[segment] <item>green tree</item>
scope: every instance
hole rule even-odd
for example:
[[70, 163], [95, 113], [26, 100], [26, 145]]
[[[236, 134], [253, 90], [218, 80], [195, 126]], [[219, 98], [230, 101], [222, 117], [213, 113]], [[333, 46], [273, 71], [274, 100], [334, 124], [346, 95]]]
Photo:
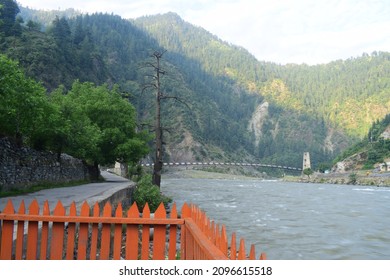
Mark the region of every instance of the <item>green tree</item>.
[[0, 134], [10, 136], [16, 139], [21, 144], [25, 143], [34, 146], [38, 143], [40, 138], [50, 129], [50, 125], [46, 121], [47, 116], [53, 109], [49, 103], [46, 96], [46, 90], [37, 82], [29, 78], [27, 78], [16, 62], [9, 59], [5, 55], [0, 55]]
[[[81, 83], [76, 81], [66, 96], [67, 100], [64, 105], [71, 111], [73, 110], [66, 119], [69, 122], [79, 115], [89, 118], [90, 123], [85, 119], [81, 121], [87, 125], [76, 135], [73, 134], [73, 140], [76, 144], [71, 150], [79, 157], [85, 160], [91, 166], [92, 176], [96, 180], [100, 173], [98, 167], [100, 165], [113, 164], [116, 160], [123, 163], [136, 162], [148, 153], [148, 149], [146, 144], [147, 138], [145, 133], [140, 132], [136, 132], [135, 111], [134, 107], [120, 95], [117, 86], [110, 90], [106, 85], [100, 86], [96, 86], [91, 83]], [[90, 142], [81, 147], [76, 143], [84, 143], [85, 141]], [[70, 129], [80, 129], [80, 125]], [[77, 135], [86, 138], [80, 139]], [[83, 129], [88, 130], [83, 132]]]
[[307, 178], [311, 178], [310, 177], [314, 172], [311, 168], [307, 168], [303, 170], [303, 174], [309, 177]]
[[15, 20], [17, 15], [20, 11], [18, 5], [15, 1], [11, 0], [0, 0], [1, 13], [0, 14], [0, 33], [4, 32], [5, 36], [13, 35], [13, 33], [16, 27], [19, 23]]

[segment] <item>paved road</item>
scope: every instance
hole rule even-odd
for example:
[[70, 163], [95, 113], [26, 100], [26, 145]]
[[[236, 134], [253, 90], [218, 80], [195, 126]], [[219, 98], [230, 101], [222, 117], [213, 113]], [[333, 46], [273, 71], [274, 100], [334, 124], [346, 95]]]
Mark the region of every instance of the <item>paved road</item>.
[[101, 175], [105, 178], [105, 182], [85, 184], [83, 185], [70, 187], [50, 189], [43, 190], [33, 193], [12, 197], [0, 198], [0, 211], [2, 211], [9, 199], [11, 199], [16, 211], [19, 207], [21, 201], [24, 200], [27, 208], [33, 200], [36, 198], [42, 210], [43, 203], [48, 199], [50, 210], [53, 210], [58, 201], [60, 199], [66, 209], [74, 200], [79, 210], [80, 205], [85, 201], [87, 201], [91, 207], [95, 203], [107, 199], [117, 192], [133, 185], [134, 183], [122, 177], [103, 171]]

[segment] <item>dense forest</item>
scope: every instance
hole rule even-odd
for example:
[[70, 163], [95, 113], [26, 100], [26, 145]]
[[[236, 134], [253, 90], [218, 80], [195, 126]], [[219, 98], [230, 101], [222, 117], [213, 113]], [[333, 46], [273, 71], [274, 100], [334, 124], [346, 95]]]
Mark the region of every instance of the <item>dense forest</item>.
[[[384, 118], [390, 112], [390, 54], [382, 52], [316, 66], [298, 65], [282, 65], [259, 61], [246, 50], [223, 41], [207, 31], [183, 21], [178, 15], [171, 13], [128, 20], [114, 15], [102, 14], [82, 15], [73, 10], [68, 13], [38, 11], [16, 7], [13, 13], [3, 7], [0, 11], [2, 22], [0, 26], [0, 52], [9, 58], [18, 62], [28, 77], [35, 79], [46, 89], [49, 96], [62, 88], [64, 92], [71, 91], [75, 81], [93, 83], [97, 86], [106, 86], [108, 91], [113, 88], [135, 106], [138, 129], [151, 127], [154, 117], [154, 91], [145, 90], [153, 71], [148, 65], [153, 62], [151, 56], [154, 50], [164, 50], [162, 88], [167, 95], [180, 97], [181, 103], [174, 99], [164, 101], [162, 109], [166, 160], [233, 160], [272, 163], [301, 167], [303, 152], [309, 151], [314, 165], [331, 161], [350, 145], [365, 137], [373, 123]], [[1, 0], [1, 4], [10, 6], [11, 1]]]

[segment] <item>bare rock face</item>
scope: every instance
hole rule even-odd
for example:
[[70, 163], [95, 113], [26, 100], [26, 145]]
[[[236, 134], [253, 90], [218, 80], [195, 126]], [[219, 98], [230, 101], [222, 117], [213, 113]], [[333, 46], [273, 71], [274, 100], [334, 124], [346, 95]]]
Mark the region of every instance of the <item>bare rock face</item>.
[[332, 172], [341, 173], [343, 173], [357, 169], [359, 169], [364, 161], [367, 159], [367, 153], [363, 152], [351, 156], [342, 161], [338, 162], [332, 169]]
[[201, 144], [194, 140], [192, 134], [188, 131], [186, 130], [183, 135], [183, 140], [179, 143], [171, 147], [167, 146], [167, 152], [169, 155], [171, 161], [174, 162], [185, 162], [194, 161], [195, 155], [195, 151], [196, 151], [201, 148]]
[[383, 137], [386, 141], [386, 139], [390, 139], [390, 124], [380, 136]]
[[248, 128], [249, 131], [254, 132], [255, 138], [255, 145], [258, 146], [260, 139], [262, 135], [262, 129], [264, 122], [266, 119], [268, 115], [268, 110], [269, 104], [268, 102], [264, 102], [258, 106], [252, 116], [251, 120], [249, 121]]

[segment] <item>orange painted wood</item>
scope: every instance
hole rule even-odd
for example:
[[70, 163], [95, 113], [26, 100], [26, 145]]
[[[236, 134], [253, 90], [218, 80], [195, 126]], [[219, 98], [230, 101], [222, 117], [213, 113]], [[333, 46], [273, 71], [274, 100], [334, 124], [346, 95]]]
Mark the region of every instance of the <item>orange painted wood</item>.
[[242, 239], [240, 239], [240, 243], [238, 255], [238, 260], [245, 260], [246, 258], [245, 245], [245, 241]]
[[[186, 236], [186, 227], [184, 223], [181, 227], [181, 233], [180, 252], [181, 260], [185, 260], [187, 255], [186, 248], [186, 241], [187, 243]], [[181, 217], [184, 221], [185, 218], [189, 218], [190, 214], [190, 209], [187, 203], [184, 203], [181, 210]]]
[[[64, 223], [60, 222], [54, 222], [52, 228], [51, 248], [50, 253], [50, 259], [55, 260], [61, 260], [62, 258], [63, 251], [64, 237]], [[65, 209], [61, 201], [58, 201], [58, 202], [53, 212], [54, 217], [55, 216], [65, 216]]]
[[[37, 258], [37, 254], [38, 234], [38, 222], [36, 221], [29, 221], [28, 224], [27, 245], [27, 253], [26, 258], [29, 260], [36, 260]], [[39, 213], [39, 206], [37, 200], [33, 200], [29, 207], [29, 214], [32, 215], [38, 215]]]
[[[149, 259], [149, 241], [150, 227], [154, 226], [153, 259], [176, 259], [176, 242], [177, 226], [181, 225], [181, 259], [227, 259], [229, 248], [226, 235], [226, 229], [224, 225], [220, 226], [213, 221], [211, 222], [207, 215], [196, 206], [183, 204], [181, 218], [177, 217], [176, 205], [172, 207], [171, 216], [167, 218], [163, 203], [156, 212], [154, 218], [150, 218], [150, 211], [147, 205], [143, 211], [143, 217], [140, 219], [137, 205], [133, 204], [124, 218], [122, 214], [123, 210], [120, 204], [112, 217], [112, 206], [107, 203], [100, 217], [99, 205], [95, 204], [92, 217], [90, 217], [90, 207], [86, 202], [82, 205], [80, 214], [78, 217], [75, 202], [70, 206], [69, 215], [65, 216], [65, 210], [60, 200], [51, 216], [47, 201], [43, 206], [42, 214], [39, 214], [39, 205], [35, 199], [29, 207], [29, 214], [25, 210], [24, 201], [16, 214], [10, 200], [4, 210], [0, 215], [0, 259], [22, 259], [25, 247], [27, 251], [26, 259], [34, 259], [38, 258], [47, 259], [49, 227], [53, 223], [50, 244], [50, 258], [59, 259], [65, 257], [72, 260], [76, 251], [77, 259], [95, 259], [100, 252], [100, 259], [106, 259], [112, 256], [115, 259], [120, 259], [122, 246], [122, 225], [126, 223], [126, 259]], [[238, 254], [236, 248], [236, 235], [233, 233], [230, 249], [230, 259], [246, 259], [245, 242], [241, 238]], [[252, 244], [248, 259], [256, 259], [255, 248]], [[28, 221], [27, 244], [23, 244], [25, 225]], [[167, 226], [169, 226], [169, 245], [166, 253], [166, 236]], [[97, 244], [100, 226], [102, 227], [101, 244]], [[42, 222], [41, 235], [38, 234], [38, 222]], [[90, 243], [90, 256], [87, 256], [88, 243]], [[266, 254], [262, 253], [259, 259], [266, 259]], [[142, 229], [142, 241], [140, 239], [139, 229]], [[139, 256], [139, 241], [142, 245]], [[41, 244], [41, 248], [37, 248], [37, 244]], [[76, 250], [74, 244], [79, 244]], [[79, 233], [75, 232], [79, 226]], [[66, 249], [63, 245], [66, 240]], [[66, 255], [62, 254], [65, 248]], [[15, 235], [16, 241], [12, 242]], [[88, 232], [91, 226], [92, 231]], [[97, 252], [100, 246], [101, 251]], [[110, 248], [112, 243], [114, 248]]]
[[262, 252], [264, 253], [261, 253], [260, 258], [260, 260], [266, 260], [266, 253]]
[[[24, 234], [25, 222], [23, 221], [18, 221], [17, 224], [17, 235], [15, 253], [15, 259], [17, 260], [21, 260], [23, 257], [23, 252]], [[18, 214], [25, 214], [26, 212], [26, 210], [24, 200], [22, 200], [18, 211]]]
[[223, 224], [222, 229], [220, 243], [220, 249], [222, 252], [227, 258], [228, 255], [228, 242], [226, 232], [226, 228]]
[[[96, 260], [98, 251], [98, 242], [99, 226], [97, 223], [93, 223], [92, 226], [91, 240], [90, 249], [91, 247], [90, 254], [90, 260]], [[100, 208], [98, 203], [97, 202], [94, 204], [93, 211], [93, 215], [92, 213], [93, 218], [100, 217]]]
[[[150, 249], [149, 250], [150, 240], [150, 225], [143, 225], [142, 228], [141, 255], [141, 260], [147, 260], [149, 259], [149, 255]], [[144, 219], [149, 219], [150, 217], [150, 209], [148, 203], [146, 203], [144, 207], [143, 212], [142, 214]]]
[[66, 223], [70, 222], [75, 223], [110, 223], [114, 224], [118, 223], [122, 224], [145, 225], [171, 225], [169, 224], [181, 225], [184, 223], [184, 219], [145, 219], [137, 217], [138, 218], [130, 218], [132, 219], [126, 217], [122, 218], [108, 217], [99, 217], [101, 216], [94, 217], [90, 217], [76, 216], [78, 217], [60, 216], [26, 215], [0, 213], [0, 219], [13, 221], [17, 220], [28, 221], [36, 221], [45, 222], [43, 221], [52, 222], [61, 222]]
[[[189, 226], [188, 222], [186, 225], [186, 232], [184, 245], [185, 249], [185, 260], [194, 260], [194, 251], [195, 241]], [[192, 221], [192, 219], [188, 217], [188, 221]]]
[[216, 226], [214, 220], [213, 222], [212, 220], [209, 234], [209, 238], [212, 243], [215, 244], [216, 240], [215, 229], [216, 231]]
[[188, 247], [191, 251], [191, 247], [195, 247], [198, 246], [198, 247], [202, 252], [205, 256], [205, 259], [222, 260], [228, 259], [224, 255], [207, 237], [207, 236], [202, 233], [198, 226], [194, 223], [192, 219], [186, 217], [185, 222], [187, 231], [186, 234], [187, 240], [188, 240], [192, 241], [189, 239], [193, 238], [193, 242], [197, 245], [195, 246], [191, 246], [190, 244], [186, 244], [188, 250]]
[[[44, 222], [42, 223], [41, 238], [40, 258], [42, 260], [46, 260], [47, 258], [48, 247], [49, 241], [49, 235], [48, 237], [49, 230], [49, 226], [48, 222]], [[49, 204], [47, 200], [44, 202], [43, 209], [43, 215], [50, 215], [50, 213]]]
[[215, 236], [215, 242], [213, 244], [217, 247], [219, 248], [220, 242], [219, 226], [219, 224], [216, 225]]
[[[175, 260], [176, 258], [176, 253], [177, 233], [177, 226], [175, 225], [171, 225], [169, 229], [170, 230], [169, 235], [169, 240], [168, 259], [171, 260]], [[177, 211], [176, 204], [173, 204], [170, 215], [170, 218], [177, 218]]]
[[249, 259], [251, 260], [255, 260], [256, 258], [255, 247], [252, 243], [249, 255]]
[[236, 247], [236, 234], [234, 233], [233, 232], [231, 240], [231, 244], [230, 259], [232, 260], [236, 260], [236, 256], [237, 252]]
[[[115, 260], [119, 260], [121, 256], [121, 250], [122, 244], [121, 246], [122, 238], [122, 225], [120, 224], [115, 224], [114, 227], [114, 234], [113, 253], [113, 259]], [[122, 205], [123, 204], [119, 203], [116, 209], [115, 213], [115, 217], [121, 218], [122, 216], [123, 210]]]
[[[13, 232], [14, 230], [14, 221], [3, 221], [0, 250], [0, 259], [5, 260], [10, 260], [12, 257]], [[12, 214], [15, 212], [11, 199], [10, 201], [9, 199], [3, 212], [6, 214]]]
[[[79, 230], [78, 246], [77, 253], [77, 259], [80, 260], [85, 260], [87, 257], [88, 236], [88, 223], [80, 223]], [[90, 212], [90, 208], [87, 202], [85, 201], [82, 205], [81, 209], [80, 216], [87, 217], [88, 217]]]
[[[76, 228], [76, 224], [74, 223], [68, 223], [67, 234], [67, 238], [66, 255], [66, 259], [69, 260], [73, 260], [75, 256], [74, 257], [75, 249], [75, 240]], [[75, 202], [73, 202], [70, 206], [69, 211], [69, 215], [70, 217], [77, 216], [77, 210]]]
[[[126, 234], [126, 259], [131, 260], [136, 260], [138, 257], [138, 225], [129, 224], [127, 225]], [[130, 208], [127, 213], [127, 217], [132, 218], [138, 218], [139, 216], [138, 206], [134, 203]]]
[[[101, 240], [101, 244], [100, 259], [105, 260], [109, 259], [110, 251], [111, 231], [111, 224], [102, 223], [102, 227]], [[108, 201], [104, 206], [103, 211], [103, 216], [106, 217], [111, 217], [111, 213], [112, 209], [111, 205]]]
[[[166, 225], [157, 225], [154, 227], [153, 246], [153, 260], [163, 260], [165, 259], [165, 255], [166, 233]], [[157, 218], [162, 219], [166, 219], [166, 211], [163, 203], [161, 203], [155, 212], [154, 217]]]

